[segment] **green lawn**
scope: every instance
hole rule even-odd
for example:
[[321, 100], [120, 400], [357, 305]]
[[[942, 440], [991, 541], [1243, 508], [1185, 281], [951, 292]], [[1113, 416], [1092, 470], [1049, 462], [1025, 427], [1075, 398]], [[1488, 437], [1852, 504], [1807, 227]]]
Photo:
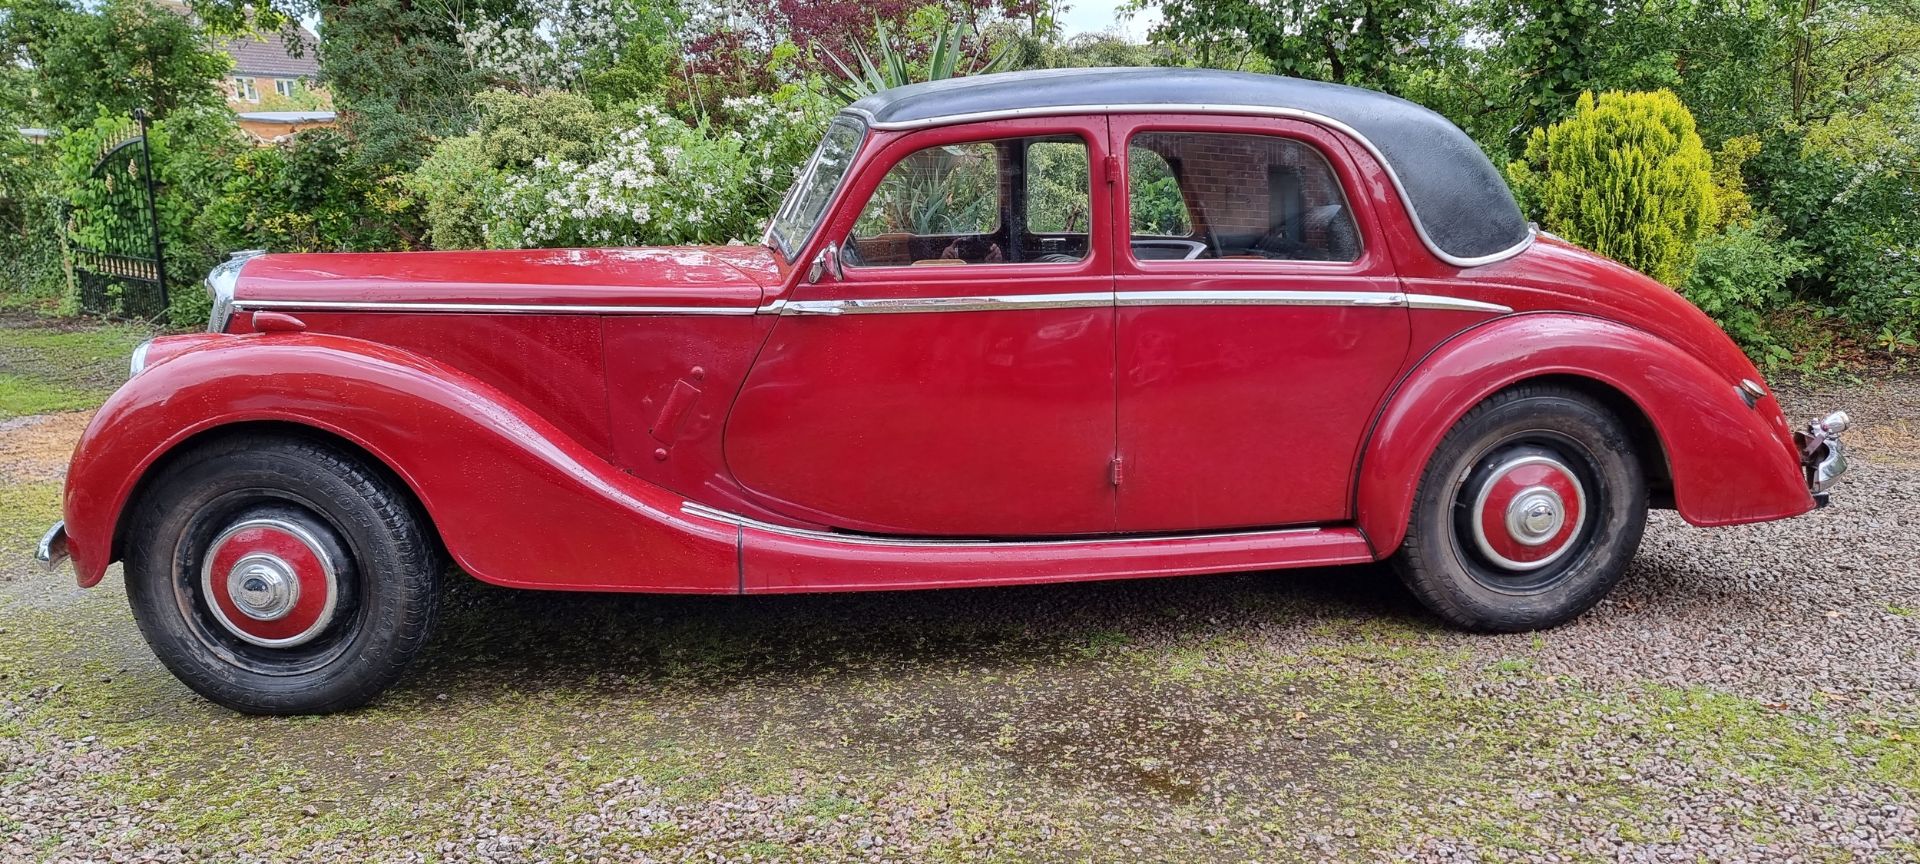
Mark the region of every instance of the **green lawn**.
[[126, 324], [78, 324], [19, 316], [0, 319], [0, 419], [35, 414], [88, 408], [98, 404], [125, 380], [131, 351], [154, 332], [149, 326]]

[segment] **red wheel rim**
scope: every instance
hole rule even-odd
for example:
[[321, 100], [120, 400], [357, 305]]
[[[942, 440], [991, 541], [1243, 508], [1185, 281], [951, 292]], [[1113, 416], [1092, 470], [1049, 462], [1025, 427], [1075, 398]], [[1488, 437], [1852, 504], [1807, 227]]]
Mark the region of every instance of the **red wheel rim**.
[[231, 634], [247, 642], [264, 647], [285, 648], [304, 644], [322, 633], [332, 621], [338, 600], [337, 567], [313, 532], [295, 523], [281, 518], [251, 518], [232, 525], [215, 538], [207, 552], [201, 575], [202, 590], [214, 618]]
[[1586, 517], [1587, 503], [1582, 482], [1568, 466], [1549, 456], [1528, 454], [1499, 464], [1480, 488], [1468, 517], [1476, 547], [1489, 562], [1507, 570], [1528, 571], [1548, 566], [1574, 548]]

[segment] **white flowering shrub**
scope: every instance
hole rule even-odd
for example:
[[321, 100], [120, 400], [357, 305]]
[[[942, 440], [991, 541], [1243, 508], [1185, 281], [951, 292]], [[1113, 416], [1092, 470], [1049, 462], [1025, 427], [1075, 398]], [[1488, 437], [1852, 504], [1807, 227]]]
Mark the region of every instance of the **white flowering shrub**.
[[612, 0], [522, 0], [523, 23], [510, 23], [493, 16], [476, 15], [456, 20], [458, 41], [472, 63], [481, 70], [531, 89], [568, 87], [578, 80], [592, 53], [620, 45], [623, 28], [636, 14], [633, 5]]
[[[814, 89], [795, 86], [774, 95], [729, 99], [704, 124], [691, 125], [654, 106], [641, 106], [571, 128], [592, 131], [574, 135], [547, 122], [563, 108], [577, 118], [578, 106], [559, 93], [533, 97], [509, 96], [486, 104], [513, 122], [483, 123], [476, 134], [443, 142], [415, 174], [411, 186], [425, 198], [433, 245], [442, 248], [492, 247], [501, 248], [710, 244], [756, 241], [825, 126], [829, 105]], [[547, 154], [525, 159], [530, 149]]]

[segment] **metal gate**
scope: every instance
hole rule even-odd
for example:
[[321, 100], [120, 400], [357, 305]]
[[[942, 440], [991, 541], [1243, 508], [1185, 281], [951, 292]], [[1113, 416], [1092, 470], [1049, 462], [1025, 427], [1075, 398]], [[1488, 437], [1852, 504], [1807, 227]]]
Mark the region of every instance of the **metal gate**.
[[84, 208], [68, 202], [63, 220], [81, 307], [84, 312], [119, 317], [158, 318], [168, 307], [168, 289], [156, 203], [156, 187], [148, 138], [148, 116], [138, 109], [126, 125], [126, 135], [110, 137], [101, 147], [89, 178], [89, 200]]

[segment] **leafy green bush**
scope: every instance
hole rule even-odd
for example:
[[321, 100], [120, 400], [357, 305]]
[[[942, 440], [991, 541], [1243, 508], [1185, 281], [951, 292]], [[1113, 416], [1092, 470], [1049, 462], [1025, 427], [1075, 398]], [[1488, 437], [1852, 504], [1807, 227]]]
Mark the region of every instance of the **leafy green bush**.
[[1779, 344], [1767, 326], [1767, 313], [1783, 308], [1791, 299], [1788, 282], [1806, 272], [1815, 262], [1799, 243], [1780, 238], [1778, 222], [1764, 219], [1732, 223], [1700, 241], [1696, 264], [1680, 292], [1709, 315], [1757, 361], [1774, 362], [1792, 358], [1787, 346]]
[[222, 249], [261, 248], [279, 252], [313, 252], [402, 250], [420, 247], [423, 228], [416, 199], [404, 189], [398, 178], [378, 176], [362, 160], [354, 159], [350, 140], [339, 129], [307, 129], [276, 146], [251, 150], [238, 156], [219, 196], [207, 213], [207, 225]]
[[19, 27], [20, 52], [37, 74], [36, 90], [43, 121], [61, 125], [82, 125], [102, 112], [126, 116], [138, 107], [161, 119], [178, 110], [222, 105], [218, 82], [232, 66], [231, 59], [206, 41], [192, 20], [146, 0], [106, 0], [100, 3], [10, 3], [3, 7]]
[[1685, 106], [1669, 91], [1635, 93], [1582, 93], [1572, 118], [1531, 132], [1523, 159], [1510, 164], [1509, 173], [1517, 194], [1549, 230], [1640, 270], [1669, 285], [1683, 284], [1692, 265], [1696, 240], [1716, 221], [1711, 159]]
[[[248, 149], [231, 113], [218, 107], [179, 110], [151, 126], [149, 140], [157, 189], [157, 212], [171, 292], [168, 318], [177, 325], [189, 326], [204, 318], [209, 302], [197, 283], [224, 253], [202, 220], [219, 195], [237, 157]], [[124, 213], [135, 190], [118, 177], [93, 178], [90, 174], [102, 146], [127, 136], [132, 128], [125, 118], [102, 116], [90, 125], [71, 130], [58, 137], [53, 144], [60, 160], [60, 193], [73, 207], [68, 229], [77, 240], [98, 246], [113, 226], [113, 213]]]
[[492, 211], [510, 172], [530, 170], [541, 159], [575, 161], [596, 158], [614, 129], [611, 115], [597, 111], [589, 100], [573, 94], [550, 92], [531, 96], [492, 90], [475, 98], [481, 114], [473, 133], [441, 141], [420, 166], [405, 178], [406, 187], [424, 201], [424, 218], [433, 247], [444, 249], [483, 248], [490, 245], [486, 225], [499, 215]]
[[0, 291], [4, 291], [6, 306], [24, 305], [44, 308], [58, 305], [66, 286], [59, 232], [59, 202], [55, 153], [51, 148], [33, 143], [0, 127]]
[[1887, 345], [1911, 344], [1920, 330], [1920, 217], [1920, 172], [1910, 166], [1854, 162], [1830, 153], [1807, 149], [1796, 135], [1769, 135], [1750, 167], [1758, 181], [1755, 194], [1783, 223], [1785, 234], [1802, 241], [1817, 260], [1800, 286], [1808, 299], [1831, 306], [1853, 320], [1875, 328], [1877, 341]]

